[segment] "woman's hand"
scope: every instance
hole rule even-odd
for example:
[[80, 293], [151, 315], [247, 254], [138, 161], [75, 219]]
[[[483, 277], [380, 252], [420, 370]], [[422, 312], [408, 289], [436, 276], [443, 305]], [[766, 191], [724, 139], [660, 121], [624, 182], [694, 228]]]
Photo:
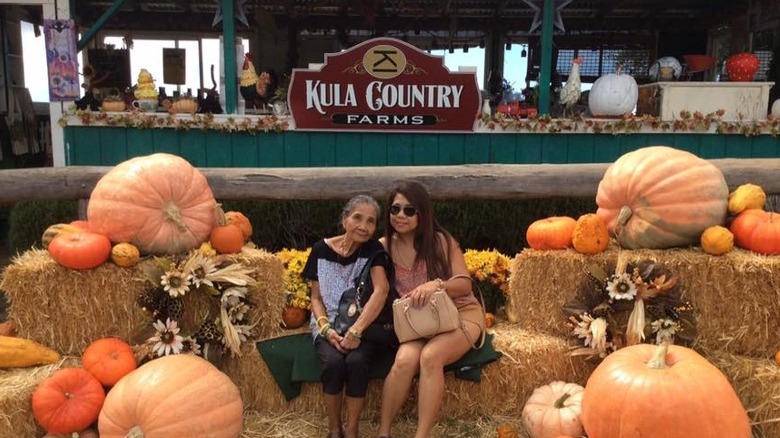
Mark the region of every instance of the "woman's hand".
[[433, 280], [427, 282], [420, 285], [412, 291], [409, 295], [413, 307], [417, 308], [421, 307], [426, 304], [430, 299], [434, 292], [439, 289], [441, 284], [440, 280]]
[[342, 347], [342, 343], [345, 337], [340, 336], [335, 330], [331, 329], [327, 331], [325, 336], [328, 342], [341, 353], [346, 353], [346, 349]]
[[356, 349], [360, 345], [361, 339], [355, 336], [348, 331], [345, 336], [341, 337], [340, 345], [341, 349], [346, 350], [344, 351], [352, 350]]

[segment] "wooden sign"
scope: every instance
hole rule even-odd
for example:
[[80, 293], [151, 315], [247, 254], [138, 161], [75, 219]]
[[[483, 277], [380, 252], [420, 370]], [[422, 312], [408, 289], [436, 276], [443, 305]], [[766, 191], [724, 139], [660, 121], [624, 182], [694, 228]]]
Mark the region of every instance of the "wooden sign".
[[186, 84], [186, 49], [167, 48], [163, 48], [163, 82], [167, 84]]
[[436, 131], [473, 131], [475, 120], [480, 109], [481, 99], [475, 72], [450, 72], [444, 65], [443, 57], [430, 55], [403, 41], [390, 38], [377, 38], [362, 43], [338, 54], [325, 54], [325, 64], [319, 69], [294, 69], [289, 86], [288, 102], [297, 130], [371, 131]]

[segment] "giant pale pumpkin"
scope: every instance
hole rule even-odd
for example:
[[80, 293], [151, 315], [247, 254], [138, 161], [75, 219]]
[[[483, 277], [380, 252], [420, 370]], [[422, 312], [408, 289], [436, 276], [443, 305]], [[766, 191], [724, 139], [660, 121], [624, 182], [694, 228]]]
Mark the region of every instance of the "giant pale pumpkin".
[[722, 224], [726, 219], [728, 199], [728, 187], [721, 171], [712, 164], [688, 152], [664, 146], [653, 146], [639, 149], [622, 156], [609, 167], [599, 184], [596, 200], [598, 207], [597, 213], [606, 223], [611, 233], [622, 247], [632, 249], [648, 248], [659, 249], [698, 244], [702, 232], [710, 226]]
[[243, 405], [239, 391], [230, 378], [204, 359], [190, 354], [177, 354], [154, 359], [123, 377], [109, 392], [99, 418], [98, 425], [100, 438], [149, 437], [190, 437], [235, 438], [241, 434], [243, 421], [242, 417]]
[[145, 254], [178, 254], [198, 247], [207, 240], [215, 221], [215, 199], [204, 175], [181, 157], [169, 154], [158, 153], [128, 160], [116, 166], [100, 179], [90, 196], [87, 212], [91, 231], [107, 235], [113, 242], [130, 242]]
[[682, 438], [700, 437], [715, 438], [748, 438], [752, 437], [750, 422], [738, 396], [722, 372], [693, 350], [679, 346], [657, 346], [646, 344], [637, 344], [620, 349], [606, 357], [590, 376], [583, 393], [581, 417], [586, 434], [591, 437], [606, 438], [647, 437]]

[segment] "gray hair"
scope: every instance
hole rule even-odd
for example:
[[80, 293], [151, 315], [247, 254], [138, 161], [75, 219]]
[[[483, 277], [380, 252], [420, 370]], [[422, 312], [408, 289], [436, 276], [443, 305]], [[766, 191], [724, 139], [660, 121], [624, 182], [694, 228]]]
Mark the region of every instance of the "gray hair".
[[357, 206], [363, 204], [367, 204], [373, 207], [376, 211], [378, 220], [381, 213], [381, 209], [377, 201], [373, 197], [366, 195], [357, 195], [349, 200], [345, 205], [343, 209], [341, 214], [340, 223], [342, 223], [349, 215], [353, 213]]

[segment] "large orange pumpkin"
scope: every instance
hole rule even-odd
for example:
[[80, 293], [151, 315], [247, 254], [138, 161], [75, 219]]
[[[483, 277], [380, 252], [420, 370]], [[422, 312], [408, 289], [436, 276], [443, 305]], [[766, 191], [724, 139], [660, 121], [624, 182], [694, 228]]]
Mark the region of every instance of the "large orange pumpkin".
[[617, 236], [618, 243], [623, 247], [632, 249], [647, 248], [659, 249], [682, 246], [697, 245], [703, 231], [710, 226], [723, 224], [727, 215], [728, 187], [721, 171], [712, 164], [688, 152], [664, 146], [653, 146], [636, 150], [622, 156], [609, 167], [599, 184], [596, 200], [599, 207], [597, 213], [607, 224], [611, 234]]
[[526, 234], [526, 240], [532, 249], [547, 250], [551, 250], [564, 249], [572, 246], [572, 240], [573, 232], [576, 222], [572, 217], [564, 216], [555, 216], [537, 220], [528, 227]]
[[136, 369], [137, 364], [132, 347], [122, 340], [115, 338], [104, 338], [93, 341], [87, 348], [82, 355], [82, 367], [89, 372], [99, 381], [105, 386], [112, 386], [125, 375]]
[[144, 254], [178, 254], [198, 247], [207, 240], [215, 221], [215, 199], [204, 175], [183, 158], [170, 154], [158, 153], [128, 160], [119, 164], [100, 179], [91, 194], [87, 211], [91, 231], [106, 234], [113, 242], [128, 242], [134, 244]]
[[734, 236], [735, 244], [739, 247], [763, 254], [772, 255], [776, 255], [780, 254], [780, 214], [756, 209], [748, 209], [743, 211], [731, 222], [730, 231]]
[[752, 437], [750, 422], [738, 396], [722, 372], [693, 350], [679, 346], [657, 346], [646, 344], [638, 344], [617, 350], [605, 358], [589, 377], [583, 396], [581, 419], [588, 436], [602, 438], [649, 437], [680, 438], [701, 437], [716, 438], [748, 438]]
[[88, 372], [80, 368], [64, 368], [56, 372], [51, 376], [41, 382], [35, 390], [32, 397], [32, 409], [35, 420], [48, 432], [55, 433], [71, 433], [84, 430], [97, 419], [105, 398], [105, 393], [101, 384]]
[[100, 438], [123, 438], [127, 436], [135, 436], [237, 438], [241, 433], [243, 421], [243, 403], [238, 389], [230, 378], [204, 359], [190, 354], [177, 354], [154, 359], [124, 377], [110, 390], [99, 418], [98, 425]]

